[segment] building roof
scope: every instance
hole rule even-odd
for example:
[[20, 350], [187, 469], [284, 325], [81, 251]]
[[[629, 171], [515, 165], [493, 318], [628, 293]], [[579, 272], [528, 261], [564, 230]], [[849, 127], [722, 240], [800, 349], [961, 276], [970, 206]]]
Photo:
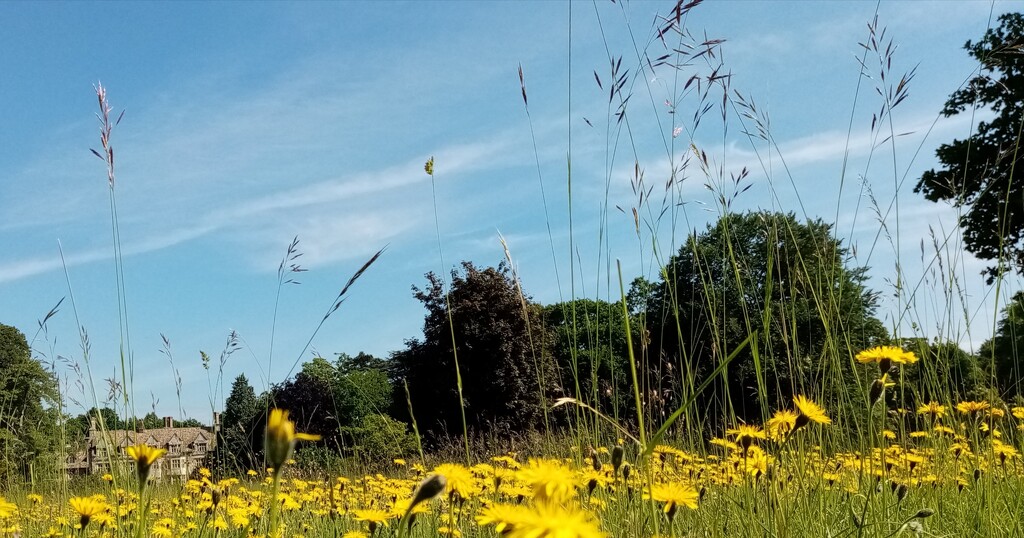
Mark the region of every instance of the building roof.
[[[213, 434], [205, 429], [198, 427], [164, 427], [158, 428], [146, 429], [138, 432], [130, 430], [108, 430], [107, 433], [115, 446], [119, 447], [140, 444], [144, 444], [161, 448], [166, 448], [170, 445], [179, 444], [183, 446], [187, 446], [199, 443], [210, 443]], [[107, 438], [98, 429], [95, 433], [95, 440], [90, 440], [95, 444]]]
[[87, 453], [83, 450], [68, 455], [65, 465], [67, 469], [89, 469], [89, 463], [87, 457]]

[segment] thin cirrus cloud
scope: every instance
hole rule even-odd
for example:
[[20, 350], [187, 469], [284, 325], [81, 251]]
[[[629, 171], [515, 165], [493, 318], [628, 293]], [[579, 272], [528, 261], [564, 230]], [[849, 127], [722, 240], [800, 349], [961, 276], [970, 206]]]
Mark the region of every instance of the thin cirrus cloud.
[[[116, 87], [109, 90], [114, 107], [130, 109], [113, 136], [118, 154], [118, 203], [121, 223], [143, 236], [177, 232], [182, 214], [202, 224], [189, 224], [188, 229], [219, 230], [271, 211], [314, 207], [398, 188], [423, 178], [422, 162], [432, 151], [445, 159], [446, 173], [455, 174], [467, 164], [472, 169], [499, 162], [506, 142], [498, 142], [501, 133], [474, 133], [467, 145], [445, 139], [440, 149], [430, 129], [396, 113], [395, 103], [429, 110], [438, 99], [448, 102], [454, 82], [441, 83], [417, 76], [422, 66], [397, 65], [373, 71], [373, 76], [350, 77], [347, 71], [357, 71], [358, 63], [338, 69], [338, 57], [321, 57], [299, 63], [280, 76], [254, 85], [239, 73], [202, 74], [141, 95], [119, 94]], [[86, 149], [97, 142], [94, 123], [77, 120], [58, 127], [59, 134], [41, 153], [27, 155], [2, 173], [13, 179], [0, 187], [0, 194], [8, 202], [0, 212], [0, 237], [18, 247], [10, 255], [23, 259], [0, 265], [5, 280], [37, 274], [56, 267], [52, 256], [39, 256], [39, 252], [52, 252], [51, 239], [63, 235], [70, 245], [97, 246], [98, 238], [74, 237], [85, 226], [99, 226], [108, 216], [102, 166]], [[102, 247], [95, 252], [82, 251], [67, 258], [84, 263], [104, 256]], [[414, 79], [420, 91], [407, 95]], [[386, 143], [387, 150], [377, 148], [377, 139]], [[82, 117], [93, 114], [87, 107]]]
[[[880, 147], [886, 136], [864, 131], [849, 135], [840, 131], [829, 130], [779, 141], [768, 152], [761, 141], [754, 141], [757, 146], [756, 153], [748, 141], [732, 142], [726, 148], [723, 170], [727, 177], [745, 168], [749, 170], [753, 181], [762, 182], [767, 174], [773, 190], [782, 193], [793, 189], [786, 177], [787, 172], [794, 174], [794, 181], [799, 183], [801, 174], [796, 173], [802, 168], [825, 166], [834, 171], [834, 177], [838, 178], [844, 156], [852, 159], [847, 174], [851, 177], [860, 172], [866, 162], [865, 158], [873, 151], [891, 151], [888, 145]], [[919, 146], [927, 148], [928, 139], [945, 140], [952, 136], [968, 133], [972, 119], [967, 115], [937, 119], [934, 115], [923, 114], [902, 122], [910, 127], [902, 131], [912, 134], [897, 137], [895, 141], [901, 164], [900, 175], [914, 163], [910, 159]], [[620, 159], [612, 174], [612, 199], [622, 203], [635, 198], [629, 180], [634, 174], [633, 160]], [[647, 185], [657, 185], [654, 196], [660, 196], [660, 188], [669, 176], [671, 168], [666, 158], [662, 157], [641, 159], [640, 163]], [[696, 164], [692, 161], [682, 177], [684, 189], [680, 194], [693, 197], [693, 201], [701, 197], [705, 180]], [[707, 148], [712, 173], [716, 173], [722, 163], [721, 146], [704, 146], [699, 142], [695, 142], [697, 148]], [[830, 195], [821, 195], [819, 200], [811, 200], [808, 208], [812, 213], [824, 203], [831, 204], [826, 208], [833, 211], [837, 199]], [[918, 163], [931, 154], [926, 150], [917, 156]], [[802, 192], [806, 191], [798, 183], [795, 190]], [[680, 149], [676, 165], [683, 154]]]
[[[0, 283], [10, 282], [60, 269], [64, 267], [68, 268], [110, 259], [114, 256], [111, 247], [86, 249], [66, 254], [62, 257], [59, 252], [58, 244], [54, 244], [54, 254], [50, 256], [29, 258], [7, 263], [0, 264]], [[160, 234], [148, 237], [123, 247], [122, 252], [123, 256], [132, 256], [165, 249], [200, 237], [214, 231], [210, 226], [200, 225], [168, 231]]]
[[[874, 150], [890, 151], [888, 134], [884, 132], [872, 132], [863, 128], [860, 132], [851, 135], [838, 131], [830, 130], [779, 142], [778, 148], [768, 152], [761, 150], [759, 154], [749, 149], [737, 146], [732, 149], [731, 167], [738, 169], [744, 167], [754, 171], [767, 167], [770, 159], [780, 166], [779, 155], [789, 167], [832, 162], [840, 164], [845, 155], [853, 158], [866, 156]], [[906, 120], [901, 120], [900, 125], [907, 125], [905, 129], [897, 127], [895, 142], [899, 151], [912, 151], [904, 155], [908, 160], [919, 145], [926, 147], [929, 139], [945, 140], [950, 136], [967, 134], [972, 120], [967, 114], [948, 118], [938, 118], [933, 114], [921, 114]]]
[[[244, 200], [227, 207], [212, 210], [187, 226], [155, 226], [142, 238], [124, 246], [123, 253], [129, 256], [158, 251], [216, 233], [233, 233], [260, 253], [279, 248], [282, 238], [302, 231], [308, 264], [327, 263], [363, 253], [382, 239], [393, 239], [410, 230], [421, 220], [419, 213], [405, 204], [421, 204], [410, 194], [394, 193], [428, 178], [423, 171], [424, 158], [417, 157], [397, 166], [314, 183]], [[466, 174], [500, 164], [509, 147], [508, 137], [498, 136], [491, 140], [452, 146], [438, 151], [437, 157], [449, 179], [456, 180]], [[109, 246], [68, 253], [62, 262], [58, 253], [0, 264], [0, 284], [59, 269], [65, 264], [70, 267], [108, 259], [112, 256]], [[389, 194], [394, 197], [397, 205], [386, 211], [352, 211], [345, 215], [338, 216], [338, 203], [355, 205], [358, 199]]]
[[[128, 233], [123, 249], [124, 255], [138, 255], [171, 247], [211, 234], [231, 234], [260, 249], [266, 241], [245, 232], [255, 229], [271, 232], [275, 252], [289, 223], [304, 221], [314, 229], [337, 226], [339, 203], [352, 221], [342, 229], [367, 231], [368, 239], [392, 238], [409, 229], [396, 214], [388, 219], [352, 209], [357, 200], [397, 191], [425, 178], [422, 154], [376, 170], [337, 173], [347, 162], [366, 161], [343, 144], [374, 111], [356, 108], [343, 96], [309, 95], [320, 82], [319, 93], [337, 88], [318, 74], [305, 73], [238, 99], [212, 92], [202, 102], [155, 99], [155, 106], [129, 118], [137, 125], [121, 124], [113, 142], [119, 151], [118, 200], [120, 221]], [[14, 175], [24, 178], [1, 190], [10, 201], [0, 233], [18, 236], [10, 261], [0, 264], [0, 284], [59, 269], [109, 259], [112, 250], [95, 233], [91, 238], [84, 229], [101, 230], [107, 217], [105, 183], [93, 181], [86, 165], [95, 165], [97, 175], [103, 166], [84, 150], [91, 141], [94, 125], [78, 122], [62, 131], [66, 138], [46, 154], [31, 157]], [[457, 179], [461, 174], [507, 163], [509, 133], [498, 132], [472, 142], [418, 150], [435, 151], [448, 179]], [[62, 262], [53, 241], [62, 235], [68, 250]], [[288, 97], [300, 94], [317, 106], [298, 106]], [[395, 208], [410, 203], [407, 196], [392, 196]], [[416, 146], [415, 136], [406, 136], [406, 146]], [[66, 193], [56, 200], [49, 192]], [[369, 228], [358, 224], [372, 222], [379, 224]], [[319, 256], [327, 262], [338, 256]], [[332, 178], [311, 182], [316, 176]]]

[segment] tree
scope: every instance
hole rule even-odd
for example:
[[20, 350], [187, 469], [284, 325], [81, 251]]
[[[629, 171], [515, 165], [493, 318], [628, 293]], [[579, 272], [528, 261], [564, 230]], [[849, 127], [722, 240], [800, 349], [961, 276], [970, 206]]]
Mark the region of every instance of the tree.
[[259, 399], [243, 374], [234, 381], [221, 421], [223, 442], [228, 457], [236, 466], [252, 468], [263, 449], [262, 441], [267, 405], [288, 410], [290, 417], [301, 431], [322, 436], [322, 441], [316, 445], [304, 445], [304, 450], [310, 450], [310, 460], [323, 464], [322, 457], [334, 461], [340, 452], [353, 446], [357, 436], [364, 435], [367, 417], [378, 417], [370, 420], [386, 421], [389, 426], [405, 425], [383, 414], [391, 407], [392, 389], [384, 361], [365, 353], [360, 353], [353, 357], [341, 353], [335, 364], [322, 357], [315, 357], [304, 364], [295, 376], [272, 388], [270, 393]]
[[[45, 454], [55, 454], [58, 446], [56, 403], [59, 397], [56, 380], [38, 361], [32, 358], [30, 348], [24, 335], [14, 327], [0, 324], [0, 482], [10, 484], [15, 477], [27, 477], [34, 472], [33, 467]], [[56, 468], [56, 463], [51, 461], [51, 467]]]
[[626, 296], [628, 309], [631, 315], [642, 315], [646, 313], [646, 309], [656, 290], [656, 285], [643, 277], [635, 277]]
[[385, 361], [361, 352], [354, 357], [340, 353], [335, 364], [338, 379], [335, 385], [335, 399], [340, 422], [344, 426], [356, 426], [363, 423], [364, 418], [371, 415], [377, 415], [388, 412], [392, 407], [393, 388], [387, 372]]
[[163, 420], [157, 415], [155, 411], [150, 411], [140, 420], [135, 421], [143, 428], [148, 429], [153, 429], [160, 428], [164, 426]]
[[[1000, 26], [988, 30], [979, 43], [966, 42], [964, 49], [981, 64], [981, 70], [966, 86], [952, 93], [941, 113], [948, 117], [970, 110], [988, 108], [997, 115], [990, 121], [979, 122], [975, 133], [965, 140], [956, 139], [950, 143], [941, 145], [935, 153], [944, 168], [925, 172], [914, 189], [932, 202], [948, 201], [958, 208], [965, 210], [960, 224], [967, 249], [979, 258], [987, 260], [1005, 260], [1019, 272], [1024, 272], [1024, 182], [1019, 179], [1024, 152], [1017, 153], [1021, 131], [1024, 126], [1024, 58], [1020, 51], [1024, 40], [1024, 13], [1007, 13], [999, 17]], [[991, 282], [1001, 269], [998, 263], [985, 271]]]
[[360, 352], [354, 357], [346, 353], [338, 353], [335, 366], [342, 375], [355, 371], [361, 371], [376, 370], [385, 371], [388, 366], [386, 361], [364, 352]]
[[240, 374], [233, 382], [231, 391], [225, 402], [224, 410], [221, 416], [221, 426], [223, 431], [234, 429], [248, 423], [250, 419], [258, 413], [258, 400], [254, 390], [244, 374]]
[[207, 425], [201, 421], [197, 419], [189, 417], [183, 420], [175, 422], [176, 427], [188, 427], [207, 428]]
[[73, 439], [79, 439], [84, 438], [90, 427], [94, 422], [97, 432], [104, 429], [108, 430], [125, 429], [127, 425], [117, 415], [113, 409], [106, 407], [99, 409], [92, 407], [87, 412], [67, 420], [66, 425], [68, 435]]
[[558, 371], [558, 377], [562, 391], [596, 408], [617, 419], [621, 417], [635, 417], [628, 358], [627, 339], [621, 304], [585, 299], [579, 299], [544, 307], [545, 324], [553, 333], [552, 356]]
[[221, 416], [221, 426], [217, 460], [237, 469], [254, 469], [256, 462], [254, 458], [261, 448], [257, 440], [257, 420], [261, 415], [261, 406], [253, 388], [244, 374], [240, 374], [233, 382], [231, 391], [225, 402], [224, 410]]
[[[729, 214], [700, 234], [692, 234], [664, 270], [668, 278], [659, 283], [646, 310], [653, 340], [643, 358], [643, 392], [648, 412], [658, 419], [671, 412], [734, 351], [740, 350], [713, 387], [699, 395], [697, 421], [734, 412], [742, 419], [759, 420], [770, 410], [789, 405], [795, 393], [826, 394], [828, 406], [860, 406], [848, 399], [859, 392], [852, 368], [852, 354], [886, 337], [882, 323], [873, 317], [877, 296], [865, 287], [866, 268], [847, 268], [847, 250], [833, 237], [830, 226], [819, 220], [799, 223], [793, 214], [752, 212], [744, 214]], [[741, 345], [752, 333], [757, 335], [742, 350]]]
[[1024, 292], [1017, 292], [1003, 310], [1002, 316], [998, 322], [994, 336], [989, 340], [983, 343], [980, 349], [980, 363], [988, 368], [991, 378], [1006, 400], [1015, 395], [1024, 395], [1020, 382], [1024, 377], [1024, 365], [1019, 359], [1024, 352]]
[[342, 353], [335, 364], [321, 357], [316, 357], [303, 365], [299, 373], [292, 379], [276, 387], [274, 393], [274, 405], [289, 410], [292, 418], [302, 427], [302, 431], [321, 435], [326, 446], [337, 449], [351, 444], [352, 438], [342, 439], [343, 434], [350, 432], [350, 428], [360, 425], [365, 417], [383, 413], [391, 407], [392, 388], [382, 360], [361, 352], [355, 358]]
[[[447, 297], [443, 280], [432, 272], [426, 275], [428, 286], [424, 289], [413, 287], [414, 295], [426, 308], [422, 340], [414, 338], [406, 341], [406, 349], [395, 353], [392, 358], [396, 379], [407, 381], [420, 431], [437, 433], [462, 433], [460, 402], [456, 382], [455, 351], [458, 355], [467, 424], [471, 429], [480, 430], [491, 427], [519, 430], [539, 426], [544, 399], [552, 390], [554, 381], [548, 358], [548, 338], [541, 324], [541, 307], [526, 299], [525, 310], [516, 285], [505, 264], [480, 270], [470, 262], [463, 262], [462, 271], [452, 270], [450, 290]], [[396, 400], [405, 401], [404, 389]]]
[[977, 357], [961, 349], [955, 342], [945, 341], [929, 341], [923, 337], [903, 340], [904, 348], [914, 352], [920, 360], [916, 363], [903, 367], [904, 386], [906, 390], [901, 391], [904, 400], [899, 401], [899, 406], [908, 408], [919, 402], [956, 402], [973, 399], [983, 399], [979, 396], [985, 392], [984, 374]]
[[355, 442], [354, 452], [368, 461], [389, 462], [393, 459], [409, 455], [415, 452], [417, 447], [416, 437], [409, 430], [409, 425], [384, 414], [368, 414], [360, 419], [358, 424], [348, 429], [351, 433]]
[[295, 422], [300, 431], [321, 436], [324, 445], [332, 447], [340, 446], [341, 424], [337, 408], [336, 391], [338, 377], [336, 367], [323, 357], [316, 357], [302, 365], [301, 369], [294, 377], [273, 388], [273, 406], [288, 410], [290, 414], [289, 418]]

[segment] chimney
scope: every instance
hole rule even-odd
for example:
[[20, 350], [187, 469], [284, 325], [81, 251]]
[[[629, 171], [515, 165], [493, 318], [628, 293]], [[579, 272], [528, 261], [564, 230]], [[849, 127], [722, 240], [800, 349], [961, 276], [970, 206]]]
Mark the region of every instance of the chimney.
[[212, 425], [213, 431], [212, 433], [216, 436], [220, 431], [220, 420], [221, 412], [213, 412], [213, 423]]
[[169, 416], [165, 416], [167, 417], [164, 417], [164, 427], [167, 428], [172, 428], [174, 427], [173, 422], [173, 417]]

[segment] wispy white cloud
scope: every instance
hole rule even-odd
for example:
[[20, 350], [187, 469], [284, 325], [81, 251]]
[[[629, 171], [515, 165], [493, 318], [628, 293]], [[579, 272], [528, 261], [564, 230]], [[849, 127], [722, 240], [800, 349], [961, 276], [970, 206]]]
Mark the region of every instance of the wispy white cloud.
[[[791, 169], [796, 167], [829, 162], [841, 164], [844, 157], [865, 157], [874, 150], [889, 151], [890, 138], [886, 132], [874, 132], [864, 129], [850, 134], [838, 131], [826, 131], [778, 142], [778, 147], [770, 152], [760, 151], [760, 157], [745, 144], [734, 143], [730, 149], [730, 165], [736, 168], [745, 167], [753, 171], [758, 171], [774, 162], [777, 169], [781, 169], [780, 156]], [[949, 118], [939, 117], [933, 114], [922, 114], [899, 122], [906, 128], [897, 127], [896, 147], [909, 158], [913, 153], [904, 153], [921, 145], [927, 146], [928, 140], [946, 140], [949, 136], [967, 136], [972, 119], [967, 115], [960, 115]]]
[[[124, 255], [129, 256], [152, 252], [178, 245], [217, 232], [227, 232], [246, 242], [248, 251], [254, 250], [259, 260], [279, 249], [285, 238], [300, 234], [304, 237], [305, 263], [309, 265], [329, 263], [362, 254], [382, 240], [390, 240], [420, 224], [420, 214], [408, 204], [422, 205], [411, 193], [397, 196], [398, 205], [386, 210], [371, 210], [367, 200], [394, 193], [417, 182], [429, 181], [422, 168], [427, 157], [417, 157], [401, 165], [307, 184], [236, 202], [229, 206], [209, 211], [185, 226], [175, 226], [170, 223], [151, 227], [147, 234], [123, 247]], [[467, 174], [504, 162], [502, 157], [510, 146], [507, 137], [497, 136], [492, 140], [440, 148], [436, 156], [446, 178], [455, 182]], [[11, 281], [58, 269], [63, 265], [55, 252], [49, 256], [32, 258], [0, 264], [0, 282]], [[109, 247], [75, 252], [64, 257], [68, 267], [108, 259], [112, 256]]]
[[[8, 282], [41, 274], [67, 267], [69, 268], [100, 261], [113, 259], [112, 247], [83, 250], [66, 254], [62, 260], [58, 252], [50, 256], [31, 258], [0, 264], [0, 283]], [[207, 224], [172, 230], [122, 246], [122, 256], [134, 256], [160, 250], [184, 243], [203, 236], [215, 230]], [[58, 250], [55, 243], [54, 250]]]
[[[13, 281], [62, 268], [60, 257], [50, 256], [45, 258], [26, 259], [0, 264], [0, 283]], [[91, 250], [77, 253], [64, 258], [68, 266], [79, 265], [101, 260], [112, 256], [97, 250]]]
[[[110, 94], [116, 107], [128, 105], [128, 115], [115, 131], [114, 144], [118, 152], [118, 204], [125, 254], [152, 252], [211, 234], [223, 234], [223, 239], [248, 242], [246, 247], [261, 250], [264, 242], [248, 231], [259, 228], [274, 237], [295, 231], [292, 223], [308, 221], [308, 236], [318, 232], [317, 223], [340, 230], [336, 214], [345, 213], [356, 222], [395, 223], [423, 201], [402, 190], [427, 179], [421, 166], [430, 153], [437, 156], [440, 181], [460, 181], [472, 172], [493, 171], [524, 160], [520, 151], [530, 143], [520, 130], [510, 131], [507, 118], [483, 120], [468, 107], [494, 108], [482, 97], [497, 77], [506, 77], [514, 89], [514, 64], [501, 59], [511, 51], [494, 40], [474, 49], [477, 55], [441, 55], [417, 48], [380, 64], [347, 51], [332, 51], [302, 59], [269, 79], [250, 81], [242, 68], [194, 75], [128, 101], [112, 87]], [[19, 167], [1, 171], [11, 179], [1, 184], [0, 237], [12, 246], [0, 268], [0, 283], [28, 277], [61, 267], [51, 242], [61, 236], [70, 251], [66, 261], [72, 265], [104, 259], [109, 249], [109, 216], [101, 164], [86, 149], [96, 141], [96, 126], [90, 121], [73, 121], [59, 129], [50, 147], [7, 165]], [[377, 196], [390, 201], [387, 222], [368, 212]], [[459, 137], [440, 136], [449, 122], [458, 122]], [[541, 53], [539, 44], [521, 55], [526, 61]], [[391, 231], [376, 234], [394, 239], [399, 228], [388, 226]], [[461, 106], [470, 116], [445, 116]], [[543, 135], [548, 121], [540, 120], [537, 129]], [[450, 76], [472, 70], [474, 78]]]

